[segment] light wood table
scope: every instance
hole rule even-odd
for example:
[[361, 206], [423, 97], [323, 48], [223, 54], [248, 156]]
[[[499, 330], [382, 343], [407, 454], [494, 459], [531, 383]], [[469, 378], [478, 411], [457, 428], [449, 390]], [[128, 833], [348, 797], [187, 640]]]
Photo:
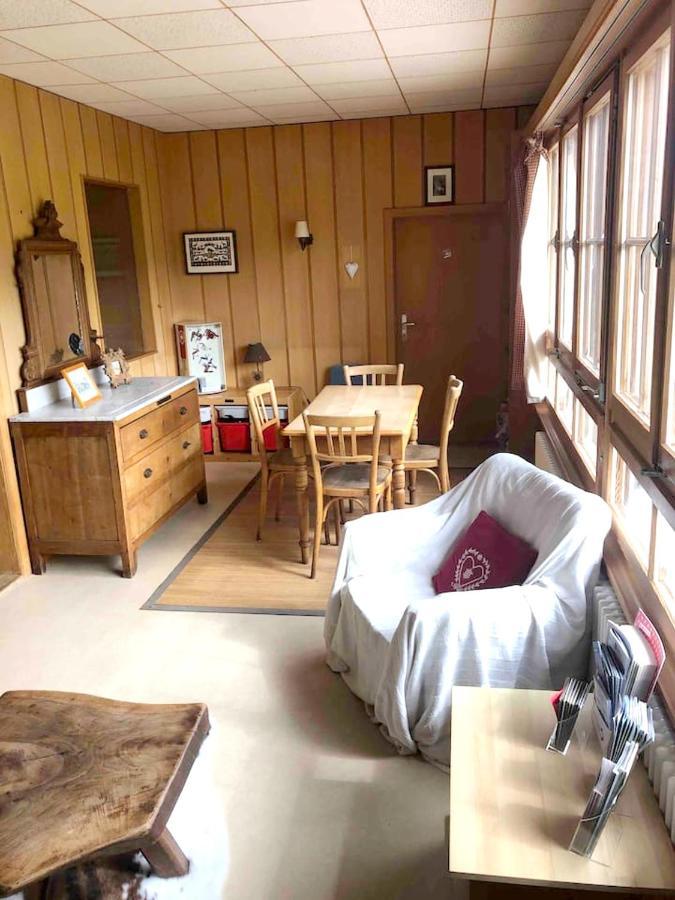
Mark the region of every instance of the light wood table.
[[555, 722], [549, 691], [536, 691], [455, 687], [452, 696], [449, 869], [452, 876], [470, 880], [472, 895], [486, 896], [484, 881], [505, 884], [546, 886], [552, 888], [669, 892], [675, 889], [675, 853], [642, 764], [639, 760], [590, 860], [580, 857], [567, 849], [596, 777], [602, 756], [590, 719], [592, 700], [585, 703], [566, 757], [544, 749]]
[[[308, 414], [331, 416], [361, 416], [372, 415], [378, 409], [381, 414], [381, 453], [391, 456], [393, 468], [392, 478], [394, 507], [398, 509], [405, 507], [405, 473], [404, 469], [405, 449], [410, 439], [423, 389], [421, 385], [383, 386], [336, 386], [325, 386], [304, 412]], [[306, 433], [302, 415], [298, 415], [284, 430], [284, 435], [289, 437], [296, 464], [296, 486], [298, 505], [301, 555], [303, 563], [308, 562], [310, 543]]]
[[153, 705], [119, 702], [89, 695], [42, 691], [15, 691], [0, 695], [0, 896], [10, 895], [56, 871], [94, 857], [141, 851], [158, 877], [169, 877], [187, 874], [188, 861], [166, 827], [167, 822], [209, 728], [208, 709], [202, 704]]

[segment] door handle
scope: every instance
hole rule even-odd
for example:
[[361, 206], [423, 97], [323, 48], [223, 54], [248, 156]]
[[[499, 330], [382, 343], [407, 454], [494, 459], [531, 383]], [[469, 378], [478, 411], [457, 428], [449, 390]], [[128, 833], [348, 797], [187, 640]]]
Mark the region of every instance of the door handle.
[[407, 314], [403, 313], [401, 315], [401, 337], [403, 341], [407, 341], [407, 329], [410, 327], [415, 326], [416, 323], [408, 320]]

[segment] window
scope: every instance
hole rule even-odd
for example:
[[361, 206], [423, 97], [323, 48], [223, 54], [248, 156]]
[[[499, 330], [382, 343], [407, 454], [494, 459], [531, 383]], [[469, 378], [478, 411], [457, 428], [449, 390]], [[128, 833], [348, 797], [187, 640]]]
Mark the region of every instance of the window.
[[578, 127], [574, 126], [562, 139], [562, 156], [561, 219], [559, 296], [558, 311], [558, 338], [568, 349], [572, 348], [575, 282], [576, 266], [576, 218]]
[[154, 330], [145, 265], [138, 265], [145, 260], [140, 215], [140, 204], [137, 189], [95, 182], [86, 182], [85, 189], [103, 337], [107, 348], [122, 348], [129, 359], [155, 350]]
[[[671, 262], [671, 278], [669, 288], [669, 304], [668, 326], [669, 338], [666, 349], [666, 368], [667, 376], [665, 380], [664, 397], [664, 409], [662, 443], [669, 452], [671, 456], [675, 458], [675, 263]], [[671, 248], [675, 237], [675, 208], [673, 214], [673, 231], [671, 235]]]
[[616, 266], [616, 332], [614, 354], [615, 393], [641, 423], [648, 427], [650, 423], [656, 289], [656, 271], [650, 245], [660, 217], [668, 104], [669, 70], [669, 41], [667, 33], [643, 55], [628, 72], [624, 92], [625, 109], [621, 158], [619, 221]]
[[555, 409], [561, 421], [567, 432], [571, 435], [573, 428], [573, 418], [574, 410], [573, 405], [574, 395], [562, 375], [558, 373], [556, 380]]
[[547, 261], [548, 297], [548, 326], [551, 333], [555, 332], [555, 315], [557, 288], [558, 246], [559, 237], [558, 232], [558, 202], [559, 180], [559, 149], [557, 144], [550, 149], [548, 156], [548, 238]]
[[610, 107], [611, 94], [608, 90], [600, 100], [584, 114], [582, 148], [582, 176], [579, 249], [579, 286], [577, 332], [577, 357], [598, 379], [600, 374], [602, 307], [606, 231], [606, 209]]
[[648, 569], [651, 538], [653, 507], [649, 497], [616, 449], [610, 447], [610, 459], [609, 502], [616, 514], [623, 533], [644, 569]]
[[675, 617], [675, 530], [669, 525], [664, 516], [657, 512], [656, 517], [656, 531], [654, 577], [654, 582], [671, 615]]
[[598, 428], [595, 422], [579, 400], [574, 398], [574, 428], [573, 441], [579, 452], [581, 458], [594, 479], [596, 475]]

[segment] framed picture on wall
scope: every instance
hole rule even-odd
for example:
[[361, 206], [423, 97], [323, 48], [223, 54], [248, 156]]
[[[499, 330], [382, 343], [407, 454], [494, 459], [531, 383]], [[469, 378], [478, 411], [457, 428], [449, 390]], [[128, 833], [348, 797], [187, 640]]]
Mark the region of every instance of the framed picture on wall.
[[425, 201], [426, 205], [450, 204], [454, 202], [454, 165], [439, 167], [425, 167]]
[[188, 274], [211, 274], [234, 273], [238, 272], [238, 268], [235, 231], [185, 233], [184, 238], [186, 261], [186, 270]]

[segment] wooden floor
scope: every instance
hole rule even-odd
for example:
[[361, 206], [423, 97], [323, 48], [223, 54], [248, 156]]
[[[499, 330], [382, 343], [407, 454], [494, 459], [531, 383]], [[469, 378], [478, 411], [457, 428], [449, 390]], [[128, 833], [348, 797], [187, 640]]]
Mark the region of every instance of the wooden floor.
[[[274, 519], [272, 498], [262, 543], [255, 540], [259, 494], [259, 481], [253, 487], [198, 550], [183, 561], [145, 605], [149, 609], [180, 609], [212, 611], [276, 612], [280, 613], [320, 615], [324, 612], [335, 571], [338, 549], [331, 529], [331, 546], [322, 544], [316, 579], [309, 579], [310, 566], [300, 563], [295, 495], [291, 484], [287, 485], [283, 497], [280, 521]], [[430, 476], [423, 474], [418, 479], [416, 505], [433, 499], [439, 494]], [[452, 469], [451, 479], [454, 484], [464, 477], [471, 469]], [[360, 514], [356, 505], [354, 517]]]

